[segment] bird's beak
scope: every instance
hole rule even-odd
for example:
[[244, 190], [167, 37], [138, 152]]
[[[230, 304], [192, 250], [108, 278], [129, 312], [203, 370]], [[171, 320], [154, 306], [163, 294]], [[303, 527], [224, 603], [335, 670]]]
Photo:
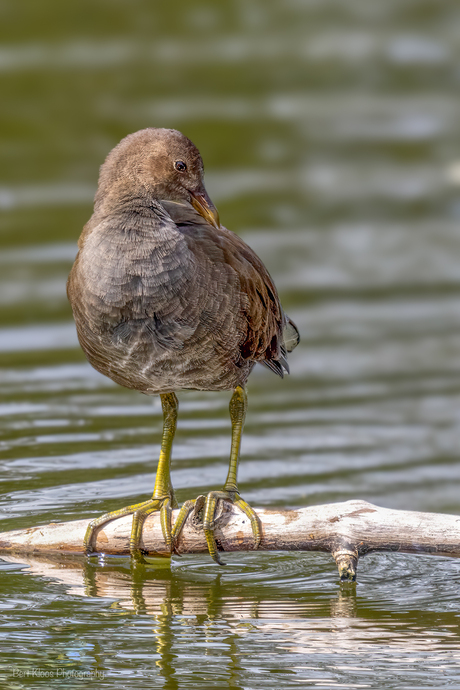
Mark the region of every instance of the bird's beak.
[[191, 204], [195, 209], [203, 218], [217, 229], [220, 229], [220, 223], [218, 211], [212, 202], [206, 191], [203, 188], [203, 191], [194, 191], [190, 192], [191, 196]]

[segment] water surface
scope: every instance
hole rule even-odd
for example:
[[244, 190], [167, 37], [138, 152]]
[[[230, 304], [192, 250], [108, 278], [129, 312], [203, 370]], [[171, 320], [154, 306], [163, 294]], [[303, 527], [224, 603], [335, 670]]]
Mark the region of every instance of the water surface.
[[[161, 433], [160, 401], [120, 388], [90, 368], [79, 349], [64, 286], [81, 228], [90, 215], [98, 168], [108, 151], [127, 133], [146, 126], [178, 127], [199, 146], [205, 161], [207, 186], [225, 225], [239, 233], [262, 257], [278, 285], [284, 306], [300, 328], [302, 341], [290, 360], [292, 375], [282, 381], [258, 367], [249, 382], [249, 410], [242, 449], [240, 488], [254, 506], [301, 506], [360, 498], [391, 508], [460, 513], [460, 335], [460, 268], [459, 201], [458, 7], [451, 1], [369, 3], [365, 0], [212, 2], [152, 7], [146, 3], [26, 2], [0, 7], [1, 160], [0, 191], [0, 436], [0, 530], [93, 516], [144, 499], [151, 489]], [[0, 664], [5, 688], [56, 687], [167, 688], [385, 688], [460, 687], [460, 565], [452, 559], [377, 553], [360, 561], [357, 588], [340, 588], [333, 559], [321, 554], [239, 554], [229, 555], [227, 568], [219, 568], [204, 556], [183, 557], [134, 569], [128, 560], [1, 558]], [[221, 486], [225, 477], [229, 447], [228, 393], [183, 392], [172, 477], [180, 501]]]

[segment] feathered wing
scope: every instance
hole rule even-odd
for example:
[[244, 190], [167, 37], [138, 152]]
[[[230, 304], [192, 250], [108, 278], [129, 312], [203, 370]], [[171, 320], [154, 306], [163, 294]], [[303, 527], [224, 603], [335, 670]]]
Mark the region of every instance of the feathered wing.
[[299, 343], [299, 334], [297, 328], [293, 322], [283, 311], [275, 285], [265, 266], [256, 254], [236, 235], [226, 230], [236, 254], [244, 261], [245, 269], [240, 274], [242, 292], [248, 297], [244, 310], [247, 326], [246, 336], [241, 344], [241, 353], [244, 358], [253, 360], [263, 364], [279, 376], [283, 377], [285, 372], [289, 374], [289, 368], [286, 356]]
[[[189, 246], [193, 251], [199, 251], [202, 243], [204, 251], [214, 264], [221, 264], [224, 278], [228, 281], [228, 285], [222, 285], [222, 289], [233, 289], [233, 283], [237, 278], [238, 290], [232, 297], [239, 300], [239, 313], [234, 316], [240, 321], [239, 328], [241, 335], [239, 343], [239, 352], [242, 360], [260, 362], [282, 377], [289, 369], [286, 358], [287, 352], [292, 351], [299, 341], [299, 333], [293, 321], [283, 312], [275, 285], [265, 266], [256, 254], [240, 237], [223, 227], [217, 230], [205, 222], [192, 208], [171, 202], [161, 202], [176, 224], [191, 240]], [[238, 305], [234, 304], [234, 309], [238, 310]]]

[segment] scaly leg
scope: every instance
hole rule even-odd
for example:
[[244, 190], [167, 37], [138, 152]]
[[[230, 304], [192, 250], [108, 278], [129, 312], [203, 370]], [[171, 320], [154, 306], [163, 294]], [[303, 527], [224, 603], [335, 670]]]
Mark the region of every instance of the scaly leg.
[[[217, 564], [224, 564], [220, 561], [214, 536], [214, 521], [217, 504], [219, 500], [226, 500], [239, 507], [247, 516], [250, 520], [254, 538], [254, 550], [259, 547], [261, 539], [261, 531], [259, 518], [249, 504], [240, 497], [237, 482], [237, 477], [241, 440], [247, 408], [247, 396], [245, 390], [239, 385], [235, 390], [231, 399], [229, 408], [232, 426], [232, 437], [229, 469], [226, 481], [222, 490], [209, 492], [206, 498], [204, 508], [203, 527], [210, 555]], [[175, 522], [172, 532], [172, 538], [173, 542], [180, 533], [190, 512], [194, 507], [196, 501], [190, 500], [184, 503]]]
[[93, 552], [92, 539], [95, 529], [109, 521], [133, 513], [133, 518], [130, 539], [130, 553], [137, 560], [142, 560], [142, 555], [140, 547], [143, 525], [148, 515], [159, 510], [163, 535], [167, 547], [172, 548], [171, 519], [171, 512], [177, 505], [171, 481], [170, 471], [172, 446], [176, 428], [178, 408], [178, 401], [174, 392], [160, 395], [163, 409], [163, 430], [161, 448], [153, 494], [151, 499], [107, 513], [91, 521], [88, 526], [84, 539], [84, 550], [89, 555]]

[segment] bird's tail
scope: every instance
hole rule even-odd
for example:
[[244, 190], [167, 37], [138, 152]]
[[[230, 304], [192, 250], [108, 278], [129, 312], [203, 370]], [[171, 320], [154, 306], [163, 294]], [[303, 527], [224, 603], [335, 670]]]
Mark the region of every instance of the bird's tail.
[[300, 340], [300, 335], [297, 327], [290, 317], [285, 314], [286, 323], [283, 332], [284, 345], [287, 352], [292, 352], [298, 344]]

